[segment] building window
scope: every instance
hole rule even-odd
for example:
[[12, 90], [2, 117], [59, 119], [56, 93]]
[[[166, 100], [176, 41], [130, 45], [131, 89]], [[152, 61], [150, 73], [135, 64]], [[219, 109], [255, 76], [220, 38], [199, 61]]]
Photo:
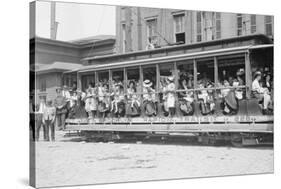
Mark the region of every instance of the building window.
[[272, 23], [273, 21], [272, 20], [272, 16], [265, 16], [265, 31], [266, 35], [271, 36], [273, 35]]
[[150, 43], [157, 44], [157, 19], [151, 19], [146, 21], [147, 31], [147, 39], [148, 43], [150, 41], [152, 42]]
[[122, 39], [122, 52], [125, 53], [126, 51], [126, 25], [124, 24], [121, 25]]
[[203, 41], [202, 40], [202, 21], [201, 12], [197, 12], [196, 15], [196, 22], [197, 28], [196, 26], [197, 30], [195, 31], [197, 31], [197, 35], [196, 36], [197, 42]]
[[242, 14], [237, 14], [237, 36], [241, 36], [242, 34], [243, 27]]
[[174, 30], [175, 42], [178, 43], [185, 43], [185, 39], [184, 24], [184, 16], [186, 15], [182, 14], [176, 14], [178, 15], [174, 15]]
[[251, 15], [250, 19], [251, 29], [250, 28], [251, 32], [252, 33], [256, 33], [256, 15]]
[[45, 92], [46, 90], [46, 78], [44, 77], [40, 77], [39, 82], [39, 91], [41, 92]]
[[215, 13], [215, 33], [216, 39], [220, 39], [221, 37], [221, 13]]

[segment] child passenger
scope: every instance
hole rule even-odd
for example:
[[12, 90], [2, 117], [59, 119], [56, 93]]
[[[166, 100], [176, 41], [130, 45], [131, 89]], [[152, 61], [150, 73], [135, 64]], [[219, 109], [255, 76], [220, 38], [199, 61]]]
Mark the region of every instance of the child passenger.
[[156, 116], [156, 102], [155, 91], [152, 87], [153, 83], [150, 80], [146, 79], [143, 83], [143, 98], [144, 100], [143, 105], [145, 112], [146, 115], [149, 116]]
[[125, 114], [125, 103], [124, 101], [125, 99], [123, 87], [121, 84], [117, 83], [113, 86], [113, 93], [110, 95], [114, 97], [113, 98], [111, 106], [111, 112], [112, 112], [118, 117], [123, 117]]
[[88, 113], [89, 119], [93, 119], [95, 117], [97, 109], [97, 105], [96, 90], [93, 86], [93, 83], [89, 83], [88, 89], [86, 90], [85, 105], [85, 109]]
[[127, 90], [127, 97], [128, 101], [126, 110], [126, 114], [129, 116], [138, 116], [140, 113], [140, 102], [137, 94], [136, 93], [136, 89], [134, 81], [130, 81], [129, 84], [129, 86]]
[[167, 108], [169, 112], [169, 117], [172, 117], [175, 113], [175, 100], [176, 102], [175, 93], [176, 88], [174, 82], [174, 78], [175, 77], [171, 76], [167, 78], [168, 85], [164, 88], [164, 92], [166, 95], [166, 102]]
[[261, 76], [261, 72], [257, 71], [254, 76], [254, 80], [252, 84], [252, 91], [254, 96], [262, 102], [263, 102], [262, 110], [263, 114], [270, 114], [270, 112], [268, 108], [271, 103], [271, 98], [269, 90], [267, 88], [263, 88], [260, 84]]

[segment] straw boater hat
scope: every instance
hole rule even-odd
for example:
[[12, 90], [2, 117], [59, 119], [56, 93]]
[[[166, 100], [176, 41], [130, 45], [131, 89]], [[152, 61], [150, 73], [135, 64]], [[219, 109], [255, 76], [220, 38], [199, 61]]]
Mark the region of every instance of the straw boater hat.
[[244, 75], [245, 72], [243, 68], [242, 68], [238, 70], [236, 74], [238, 75], [236, 76], [240, 76]]
[[146, 87], [151, 87], [152, 86], [152, 82], [150, 80], [146, 79], [143, 83], [143, 86]]
[[261, 73], [262, 72], [259, 71], [255, 72], [254, 77], [255, 78], [260, 75], [261, 77]]
[[173, 82], [174, 80], [174, 76], [170, 76], [166, 79], [170, 82]]

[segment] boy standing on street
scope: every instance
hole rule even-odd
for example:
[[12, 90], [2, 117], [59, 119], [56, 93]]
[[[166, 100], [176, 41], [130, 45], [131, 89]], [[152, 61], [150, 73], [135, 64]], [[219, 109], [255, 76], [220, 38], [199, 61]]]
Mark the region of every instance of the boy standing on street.
[[55, 139], [55, 125], [56, 109], [52, 104], [52, 101], [50, 100], [48, 100], [45, 108], [43, 114], [43, 121], [45, 132], [45, 140], [48, 141], [49, 141], [49, 128], [51, 131], [51, 140], [54, 141]]

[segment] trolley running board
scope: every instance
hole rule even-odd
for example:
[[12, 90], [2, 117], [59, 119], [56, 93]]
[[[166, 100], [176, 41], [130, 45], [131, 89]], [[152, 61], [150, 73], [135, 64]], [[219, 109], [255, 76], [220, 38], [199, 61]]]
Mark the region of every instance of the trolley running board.
[[239, 132], [262, 133], [273, 133], [273, 123], [262, 123], [260, 124], [163, 124], [159, 125], [147, 124], [132, 125], [128, 124], [113, 124], [115, 125], [107, 124], [101, 124], [73, 125], [67, 125], [65, 130], [68, 131], [106, 131], [129, 132], [184, 132]]

